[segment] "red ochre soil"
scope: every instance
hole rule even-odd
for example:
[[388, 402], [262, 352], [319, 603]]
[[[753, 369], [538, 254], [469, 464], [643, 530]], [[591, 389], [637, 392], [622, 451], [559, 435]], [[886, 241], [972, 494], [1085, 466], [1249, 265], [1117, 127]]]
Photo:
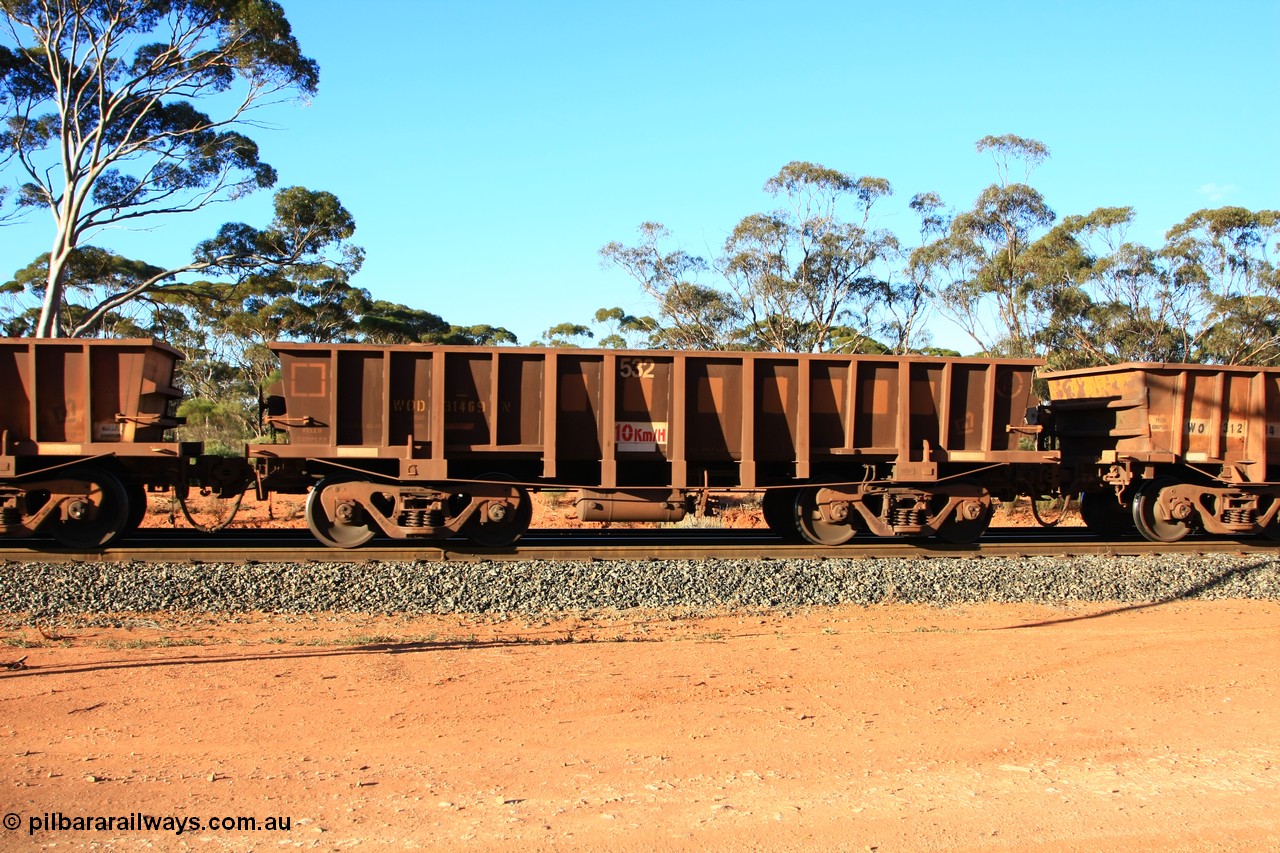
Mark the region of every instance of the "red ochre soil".
[[[1182, 601], [1156, 605], [854, 606], [697, 616], [633, 611], [547, 620], [353, 615], [156, 615], [3, 627], [0, 664], [26, 656], [24, 670], [0, 670], [0, 809], [19, 829], [0, 831], [2, 849], [193, 850], [291, 849], [1041, 851], [1280, 850], [1280, 602]], [[125, 829], [27, 833], [34, 817], [65, 815], [289, 818], [288, 831], [153, 831]]]
[[[1206, 601], [1145, 606], [848, 607], [688, 618], [636, 612], [548, 621], [346, 615], [135, 617], [111, 627], [9, 627], [7, 659], [26, 654], [28, 669], [0, 673], [3, 804], [21, 828], [0, 834], [5, 849], [238, 849], [726, 850], [1025, 851], [1275, 850], [1280, 844], [1279, 606], [1274, 602]], [[288, 832], [27, 832], [30, 818], [46, 814], [289, 817]]]

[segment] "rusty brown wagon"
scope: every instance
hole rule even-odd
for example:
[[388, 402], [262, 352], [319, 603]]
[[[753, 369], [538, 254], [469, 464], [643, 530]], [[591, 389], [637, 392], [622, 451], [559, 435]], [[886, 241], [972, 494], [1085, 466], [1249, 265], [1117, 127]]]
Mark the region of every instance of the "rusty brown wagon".
[[772, 529], [819, 544], [836, 545], [863, 531], [882, 536], [935, 535], [954, 542], [973, 541], [986, 529], [994, 497], [1041, 491], [1058, 454], [1039, 446], [1040, 426], [1028, 423], [1036, 361], [849, 355], [346, 345], [276, 343], [283, 378], [271, 394], [267, 422], [288, 434], [288, 444], [252, 445], [248, 453], [265, 488], [310, 492], [306, 520], [317, 538], [334, 547], [357, 547], [375, 536], [439, 538], [460, 533], [489, 546], [509, 545], [527, 530], [531, 517], [530, 490], [575, 489], [578, 512], [586, 520], [676, 521], [704, 506], [711, 491], [763, 491], [764, 514]]
[[1047, 373], [1054, 432], [1061, 451], [1064, 477], [1084, 492], [1080, 509], [1088, 526], [1104, 534], [1136, 527], [1148, 540], [1177, 542], [1195, 528], [1226, 535], [1259, 534], [1280, 539], [1280, 368], [1129, 363], [1118, 365]]
[[146, 506], [142, 490], [148, 481], [178, 482], [189, 450], [165, 438], [166, 430], [178, 424], [174, 411], [182, 393], [172, 385], [175, 365], [182, 356], [177, 350], [150, 340], [64, 340], [0, 339], [0, 387], [5, 391], [0, 407], [0, 536], [30, 536], [43, 527], [66, 547], [99, 547], [139, 523]]
[[46, 532], [64, 547], [82, 549], [103, 547], [138, 526], [146, 512], [146, 489], [172, 488], [181, 499], [192, 484], [215, 484], [221, 494], [243, 492], [251, 473], [243, 460], [204, 456], [200, 442], [176, 442], [169, 431], [182, 422], [175, 414], [183, 393], [173, 384], [180, 351], [149, 339], [107, 340], [75, 339], [0, 339], [0, 537], [23, 538]]

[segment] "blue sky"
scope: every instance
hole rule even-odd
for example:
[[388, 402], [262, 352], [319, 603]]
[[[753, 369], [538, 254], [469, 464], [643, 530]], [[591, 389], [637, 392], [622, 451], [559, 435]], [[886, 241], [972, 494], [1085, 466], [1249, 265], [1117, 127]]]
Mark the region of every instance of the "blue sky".
[[[881, 224], [908, 238], [915, 228], [905, 204], [917, 191], [936, 190], [950, 207], [964, 210], [997, 175], [992, 160], [973, 149], [983, 135], [1012, 133], [1046, 142], [1053, 156], [1031, 179], [1059, 215], [1132, 204], [1138, 215], [1130, 237], [1157, 245], [1168, 228], [1199, 208], [1231, 204], [1256, 209], [1280, 207], [1277, 56], [1280, 52], [1280, 0], [1241, 2], [728, 3], [432, 2], [282, 0], [302, 46], [321, 66], [320, 92], [309, 105], [282, 105], [263, 115], [273, 126], [252, 133], [286, 185], [332, 190], [355, 215], [368, 262], [356, 281], [375, 296], [430, 310], [459, 325], [485, 322], [505, 326], [527, 343], [556, 322], [586, 322], [596, 308], [617, 305], [638, 314], [653, 308], [622, 272], [602, 268], [597, 250], [611, 240], [633, 241], [640, 222], [661, 220], [690, 253], [713, 256], [739, 218], [772, 207], [761, 185], [790, 160], [808, 160], [851, 173], [888, 178], [896, 194], [881, 207]], [[182, 263], [197, 240], [228, 218], [265, 225], [271, 200], [268, 193], [180, 222], [175, 219], [138, 235], [107, 233], [95, 242], [156, 262]], [[46, 248], [47, 225], [37, 212], [29, 226], [0, 230], [0, 245], [15, 269]], [[935, 343], [967, 348], [956, 332], [937, 322]]]

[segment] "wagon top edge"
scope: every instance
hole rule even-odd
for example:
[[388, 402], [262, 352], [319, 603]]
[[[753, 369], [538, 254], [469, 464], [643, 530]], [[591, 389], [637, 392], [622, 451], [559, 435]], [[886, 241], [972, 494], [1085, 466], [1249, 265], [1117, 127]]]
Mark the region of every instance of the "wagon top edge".
[[114, 347], [123, 348], [151, 348], [169, 353], [183, 359], [186, 355], [180, 350], [165, 342], [151, 338], [126, 338], [122, 339], [106, 338], [76, 338], [72, 337], [50, 338], [22, 337], [18, 338], [0, 337], [0, 346], [30, 346], [74, 348]]
[[1256, 374], [1261, 373], [1280, 374], [1280, 367], [1273, 367], [1241, 364], [1223, 365], [1153, 362], [1127, 362], [1116, 364], [1056, 371], [1044, 371], [1039, 374], [1042, 379], [1048, 380], [1067, 379], [1086, 376], [1145, 372], [1218, 374], [1222, 373], [1241, 374]]
[[330, 351], [351, 352], [437, 352], [448, 354], [489, 354], [577, 356], [595, 357], [614, 356], [629, 358], [641, 357], [657, 359], [687, 358], [741, 360], [749, 359], [775, 361], [818, 360], [902, 362], [940, 364], [959, 363], [980, 365], [995, 363], [1014, 366], [1043, 367], [1043, 359], [1022, 359], [881, 354], [804, 353], [767, 351], [586, 348], [446, 345], [430, 344], [405, 344], [303, 343], [276, 341], [268, 345], [275, 352], [299, 351], [318, 352]]

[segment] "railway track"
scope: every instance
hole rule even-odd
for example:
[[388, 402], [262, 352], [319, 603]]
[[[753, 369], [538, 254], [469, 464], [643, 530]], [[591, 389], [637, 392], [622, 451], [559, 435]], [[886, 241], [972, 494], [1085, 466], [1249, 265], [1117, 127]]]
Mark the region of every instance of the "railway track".
[[334, 563], [478, 561], [711, 560], [746, 560], [998, 557], [1145, 556], [1168, 554], [1280, 554], [1280, 542], [1261, 538], [1235, 539], [1203, 535], [1189, 537], [1175, 544], [1149, 542], [1137, 536], [1103, 540], [1081, 529], [994, 528], [976, 545], [954, 545], [935, 540], [889, 540], [866, 537], [838, 547], [818, 547], [787, 542], [765, 530], [688, 530], [620, 529], [611, 530], [533, 529], [513, 547], [485, 549], [461, 538], [438, 543], [407, 543], [381, 538], [355, 550], [322, 547], [304, 530], [225, 530], [213, 537], [188, 530], [143, 530], [99, 552], [70, 550], [45, 541], [28, 540], [24, 548], [0, 547], [0, 562], [139, 563], [205, 562], [232, 563]]

